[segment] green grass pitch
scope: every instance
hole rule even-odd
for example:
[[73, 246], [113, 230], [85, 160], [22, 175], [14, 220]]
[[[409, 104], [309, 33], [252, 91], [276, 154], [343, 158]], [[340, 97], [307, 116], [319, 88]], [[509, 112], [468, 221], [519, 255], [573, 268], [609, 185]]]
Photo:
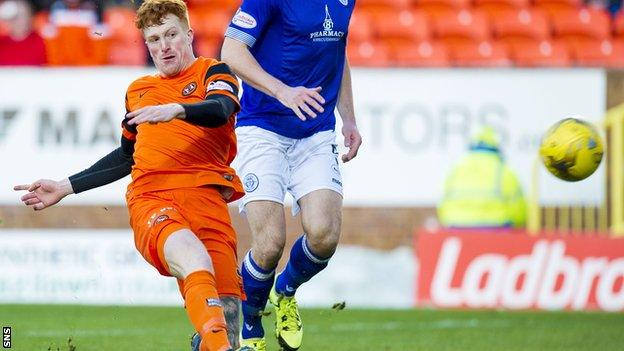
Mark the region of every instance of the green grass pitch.
[[[302, 351], [361, 351], [461, 350], [465, 351], [508, 350], [624, 350], [624, 314], [565, 312], [444, 311], [438, 310], [365, 310], [351, 309], [347, 306], [346, 310], [318, 309], [303, 309], [302, 314], [305, 333]], [[182, 308], [136, 307], [21, 305], [0, 305], [0, 325], [12, 327], [12, 350], [35, 351], [143, 351], [190, 351], [189, 340], [192, 329]], [[271, 337], [273, 320], [271, 315], [264, 320], [266, 329]], [[269, 351], [279, 350], [275, 340], [269, 336]]]

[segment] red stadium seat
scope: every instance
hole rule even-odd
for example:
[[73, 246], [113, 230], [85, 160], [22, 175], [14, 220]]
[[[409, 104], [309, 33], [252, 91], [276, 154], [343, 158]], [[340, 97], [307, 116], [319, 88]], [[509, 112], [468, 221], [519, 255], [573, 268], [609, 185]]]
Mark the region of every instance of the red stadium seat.
[[529, 0], [475, 0], [474, 5], [476, 9], [488, 15], [490, 19], [494, 19], [509, 12], [516, 12], [531, 5]]
[[564, 43], [545, 41], [538, 41], [520, 44], [511, 47], [511, 57], [516, 66], [531, 67], [567, 67], [571, 65], [571, 58], [567, 47]]
[[373, 67], [384, 67], [389, 66], [390, 60], [389, 49], [384, 44], [373, 41], [365, 41], [367, 42], [355, 43], [356, 42], [350, 43], [347, 47], [347, 53], [350, 64], [354, 66]]
[[387, 43], [394, 41], [410, 41], [414, 43], [423, 40], [429, 39], [431, 35], [431, 31], [427, 17], [422, 12], [406, 10], [403, 11], [386, 13], [387, 17], [382, 21], [376, 21], [372, 23], [374, 31], [378, 38]]
[[402, 47], [395, 47], [393, 51], [394, 62], [397, 66], [404, 67], [446, 67], [451, 65], [450, 55], [445, 45], [440, 43], [425, 41], [415, 45], [411, 45]]
[[570, 46], [576, 65], [581, 66], [599, 67], [620, 68], [624, 68], [624, 42], [620, 40], [619, 41], [605, 40], [600, 40], [596, 41], [586, 41]]
[[372, 24], [370, 18], [364, 13], [360, 11], [355, 11], [352, 16], [349, 24], [349, 28], [348, 35], [349, 39], [354, 41], [361, 42], [371, 40], [373, 37], [373, 33]]
[[555, 37], [558, 39], [562, 39], [568, 42], [572, 42], [582, 40], [600, 40], [607, 39], [610, 35], [610, 17], [604, 10], [583, 8], [579, 10], [566, 11], [553, 18], [552, 21]]
[[572, 10], [577, 10], [581, 8], [584, 2], [583, 0], [533, 0], [534, 7], [539, 8], [552, 18], [557, 17], [560, 13], [565, 12]]
[[456, 12], [462, 9], [469, 8], [472, 0], [413, 0], [413, 7], [424, 12], [431, 17], [437, 17], [447, 15], [453, 12]]
[[545, 14], [539, 10], [527, 9], [520, 10], [506, 13], [494, 18], [492, 23], [494, 34], [498, 40], [508, 44], [513, 42], [531, 40], [531, 41], [549, 39], [551, 35], [551, 31], [550, 24]]
[[434, 18], [434, 29], [436, 37], [448, 45], [455, 45], [481, 41], [489, 39], [490, 35], [490, 25], [485, 15], [479, 12], [466, 10], [461, 10], [459, 12]]
[[458, 45], [452, 49], [451, 54], [454, 65], [466, 67], [493, 67], [510, 66], [511, 63], [506, 46], [500, 43], [487, 41], [482, 42]]

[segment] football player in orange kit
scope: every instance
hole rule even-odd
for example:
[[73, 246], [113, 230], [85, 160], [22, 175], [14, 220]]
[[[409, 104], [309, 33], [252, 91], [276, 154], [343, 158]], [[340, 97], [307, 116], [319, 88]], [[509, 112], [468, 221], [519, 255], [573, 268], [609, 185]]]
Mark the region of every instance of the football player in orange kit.
[[189, 26], [187, 7], [182, 0], [145, 0], [137, 12], [136, 25], [143, 33], [148, 49], [157, 69], [157, 74], [139, 78], [129, 85], [126, 95], [126, 108], [128, 112], [122, 123], [123, 128], [121, 146], [84, 171], [59, 181], [40, 179], [31, 184], [17, 185], [13, 189], [29, 191], [20, 200], [37, 211], [52, 206], [69, 194], [78, 193], [113, 182], [131, 173], [132, 177], [126, 196], [136, 247], [145, 259], [163, 275], [177, 277], [189, 317], [201, 339], [201, 345], [193, 345], [203, 351], [223, 351], [238, 348], [239, 314], [242, 290], [240, 277], [237, 273], [236, 236], [231, 224], [227, 203], [243, 196], [241, 181], [229, 165], [236, 154], [236, 138], [234, 132], [235, 115], [239, 110], [237, 79], [225, 64], [213, 59], [194, 56], [192, 48], [193, 32]]

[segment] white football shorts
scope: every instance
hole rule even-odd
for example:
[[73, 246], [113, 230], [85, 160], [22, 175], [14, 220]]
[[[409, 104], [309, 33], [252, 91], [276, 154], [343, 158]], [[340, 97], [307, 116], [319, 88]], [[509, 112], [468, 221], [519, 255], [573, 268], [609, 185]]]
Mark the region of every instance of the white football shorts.
[[323, 189], [332, 190], [342, 195], [342, 180], [338, 158], [338, 148], [336, 142], [336, 136], [334, 131], [323, 131], [303, 139], [292, 139], [255, 126], [245, 126], [236, 128], [238, 147], [238, 153], [232, 165], [242, 180], [246, 194], [239, 203], [239, 209], [242, 213], [246, 204], [252, 201], [267, 200], [284, 204], [286, 192], [290, 193], [295, 201], [292, 208], [293, 217], [300, 211], [298, 200], [313, 191]]

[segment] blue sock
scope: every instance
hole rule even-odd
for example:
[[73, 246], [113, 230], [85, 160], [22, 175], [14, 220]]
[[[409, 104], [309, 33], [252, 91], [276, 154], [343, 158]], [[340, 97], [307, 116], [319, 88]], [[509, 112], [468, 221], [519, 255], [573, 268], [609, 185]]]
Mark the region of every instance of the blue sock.
[[264, 332], [261, 321], [261, 314], [264, 310], [274, 279], [274, 270], [268, 271], [260, 267], [252, 258], [250, 250], [243, 260], [241, 272], [243, 280], [243, 286], [246, 296], [246, 300], [242, 302], [243, 325], [241, 329], [242, 339], [256, 338], [260, 338], [264, 336]]
[[290, 256], [288, 263], [284, 270], [279, 274], [276, 283], [276, 291], [285, 296], [294, 296], [297, 288], [302, 284], [309, 280], [327, 266], [330, 258], [323, 258], [319, 257], [312, 252], [308, 246], [306, 237], [304, 234], [296, 241], [291, 249]]

